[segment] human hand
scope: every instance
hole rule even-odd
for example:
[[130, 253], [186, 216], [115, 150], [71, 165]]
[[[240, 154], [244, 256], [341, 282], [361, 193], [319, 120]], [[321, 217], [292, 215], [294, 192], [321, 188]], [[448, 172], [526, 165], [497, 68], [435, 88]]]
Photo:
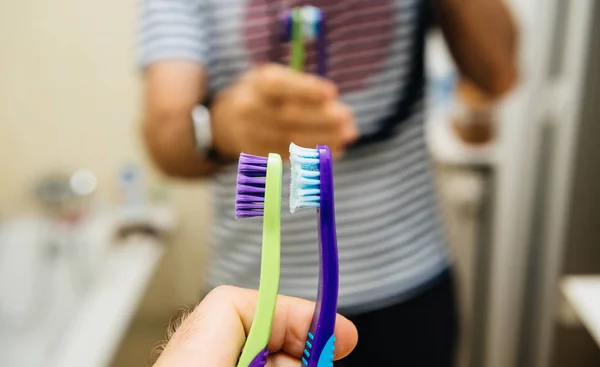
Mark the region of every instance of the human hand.
[[[255, 310], [258, 292], [234, 287], [225, 286], [213, 290], [184, 321], [171, 338], [154, 367], [195, 367], [199, 366], [230, 367], [235, 366], [250, 328]], [[296, 367], [300, 365], [307, 335], [314, 311], [314, 302], [279, 295], [277, 302], [270, 341], [268, 348], [270, 353], [266, 367]], [[337, 360], [349, 354], [357, 343], [357, 330], [351, 322], [338, 314], [335, 329], [336, 343], [335, 354]]]
[[292, 141], [300, 146], [315, 147], [320, 144], [328, 145], [335, 157], [339, 156], [348, 144], [357, 139], [358, 131], [351, 110], [338, 100], [338, 90], [332, 82], [308, 73], [299, 73], [279, 64], [268, 64], [250, 70], [237, 82], [216, 96], [212, 109], [213, 146], [224, 156], [237, 157], [241, 152], [257, 155], [266, 156], [270, 153], [278, 153], [284, 157], [288, 157], [288, 147]]

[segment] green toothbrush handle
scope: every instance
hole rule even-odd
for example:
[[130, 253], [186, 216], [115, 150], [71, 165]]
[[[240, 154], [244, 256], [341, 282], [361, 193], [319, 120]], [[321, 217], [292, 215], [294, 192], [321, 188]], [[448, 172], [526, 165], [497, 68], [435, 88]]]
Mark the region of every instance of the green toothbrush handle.
[[280, 271], [281, 217], [282, 174], [283, 166], [280, 155], [271, 153], [268, 157], [265, 192], [263, 226], [263, 236], [259, 293], [253, 322], [241, 356], [236, 367], [251, 367], [260, 366], [259, 361], [266, 360], [266, 350], [270, 337], [274, 312], [279, 288]]
[[293, 9], [291, 16], [292, 16], [292, 29], [291, 52], [291, 58], [290, 62], [291, 68], [297, 71], [303, 71], [305, 62], [305, 49], [303, 33], [303, 20], [300, 7], [296, 7], [298, 8]]

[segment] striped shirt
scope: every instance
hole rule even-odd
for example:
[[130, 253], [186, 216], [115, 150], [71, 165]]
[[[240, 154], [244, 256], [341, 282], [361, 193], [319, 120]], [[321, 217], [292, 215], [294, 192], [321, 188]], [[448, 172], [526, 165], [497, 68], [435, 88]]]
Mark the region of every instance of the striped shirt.
[[[335, 198], [340, 267], [339, 309], [366, 311], [408, 297], [423, 289], [448, 268], [448, 257], [440, 224], [431, 170], [424, 138], [422, 90], [422, 46], [424, 35], [422, 24], [425, 0], [316, 0], [307, 2], [323, 9], [328, 15], [329, 77], [339, 86], [342, 100], [353, 109], [361, 136], [358, 144], [348, 150], [345, 156], [334, 164]], [[272, 0], [141, 0], [139, 36], [140, 65], [144, 67], [158, 60], [173, 59], [191, 60], [205, 66], [209, 79], [209, 93], [216, 93], [251, 66], [272, 60], [274, 54], [282, 53], [285, 60], [287, 45], [274, 42], [275, 23], [284, 2]], [[209, 277], [209, 286], [228, 284], [257, 289], [259, 281], [262, 230], [261, 219], [236, 220], [234, 205], [236, 185], [236, 166], [229, 166], [214, 176], [212, 255], [213, 260]], [[316, 298], [318, 279], [318, 254], [316, 216], [312, 210], [299, 211], [292, 216], [284, 199], [282, 221], [281, 293], [311, 299]], [[314, 70], [309, 49], [307, 70]], [[284, 182], [289, 182], [289, 170], [284, 170]], [[284, 198], [289, 196], [289, 185], [284, 185]], [[287, 1], [286, 6], [308, 3]]]

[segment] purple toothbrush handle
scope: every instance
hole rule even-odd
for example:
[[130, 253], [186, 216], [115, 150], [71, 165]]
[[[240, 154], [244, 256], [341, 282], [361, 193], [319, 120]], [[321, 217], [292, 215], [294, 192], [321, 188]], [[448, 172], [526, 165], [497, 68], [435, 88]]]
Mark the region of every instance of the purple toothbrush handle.
[[250, 362], [249, 367], [263, 367], [265, 366], [267, 362], [267, 358], [269, 354], [269, 353], [266, 347]]
[[280, 19], [281, 31], [279, 32], [280, 36], [280, 42], [289, 42], [292, 37], [292, 12], [290, 9], [286, 9], [280, 13]]
[[317, 75], [324, 77], [327, 75], [327, 62], [328, 58], [327, 51], [327, 38], [326, 15], [322, 9], [320, 12], [320, 18], [317, 25], [317, 39], [316, 43], [317, 53]]
[[322, 145], [318, 146], [320, 165], [320, 207], [318, 211], [319, 219], [320, 271], [317, 301], [307, 342], [307, 349], [305, 354], [308, 358], [307, 367], [320, 367], [319, 361], [323, 352], [329, 353], [333, 350], [328, 350], [329, 342], [333, 339], [337, 309], [339, 278], [339, 265], [335, 219], [332, 159], [329, 147]]

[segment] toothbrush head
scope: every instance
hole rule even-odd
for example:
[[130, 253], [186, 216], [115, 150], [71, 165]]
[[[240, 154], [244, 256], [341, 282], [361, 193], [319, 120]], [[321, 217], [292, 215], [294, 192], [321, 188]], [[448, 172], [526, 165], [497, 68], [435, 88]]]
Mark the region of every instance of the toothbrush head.
[[264, 211], [266, 183], [268, 157], [255, 156], [242, 153], [239, 160], [238, 168], [236, 197], [235, 206], [236, 218], [241, 218], [258, 217], [263, 216]]
[[305, 38], [310, 41], [315, 41], [317, 38], [319, 30], [319, 25], [322, 17], [320, 9], [316, 7], [312, 6], [304, 6], [301, 11], [301, 16], [303, 20], [303, 34]]
[[[302, 18], [302, 39], [309, 41], [314, 41], [317, 39], [320, 27], [320, 24], [323, 18], [322, 12], [319, 8], [312, 6], [304, 6], [300, 8], [300, 15]], [[288, 9], [281, 14], [281, 23], [283, 31], [281, 35], [283, 42], [288, 42], [292, 40], [294, 11]]]
[[305, 208], [319, 208], [321, 191], [320, 182], [320, 158], [318, 149], [303, 148], [292, 143], [289, 149], [290, 153], [291, 169], [290, 207], [292, 214], [298, 209]]

